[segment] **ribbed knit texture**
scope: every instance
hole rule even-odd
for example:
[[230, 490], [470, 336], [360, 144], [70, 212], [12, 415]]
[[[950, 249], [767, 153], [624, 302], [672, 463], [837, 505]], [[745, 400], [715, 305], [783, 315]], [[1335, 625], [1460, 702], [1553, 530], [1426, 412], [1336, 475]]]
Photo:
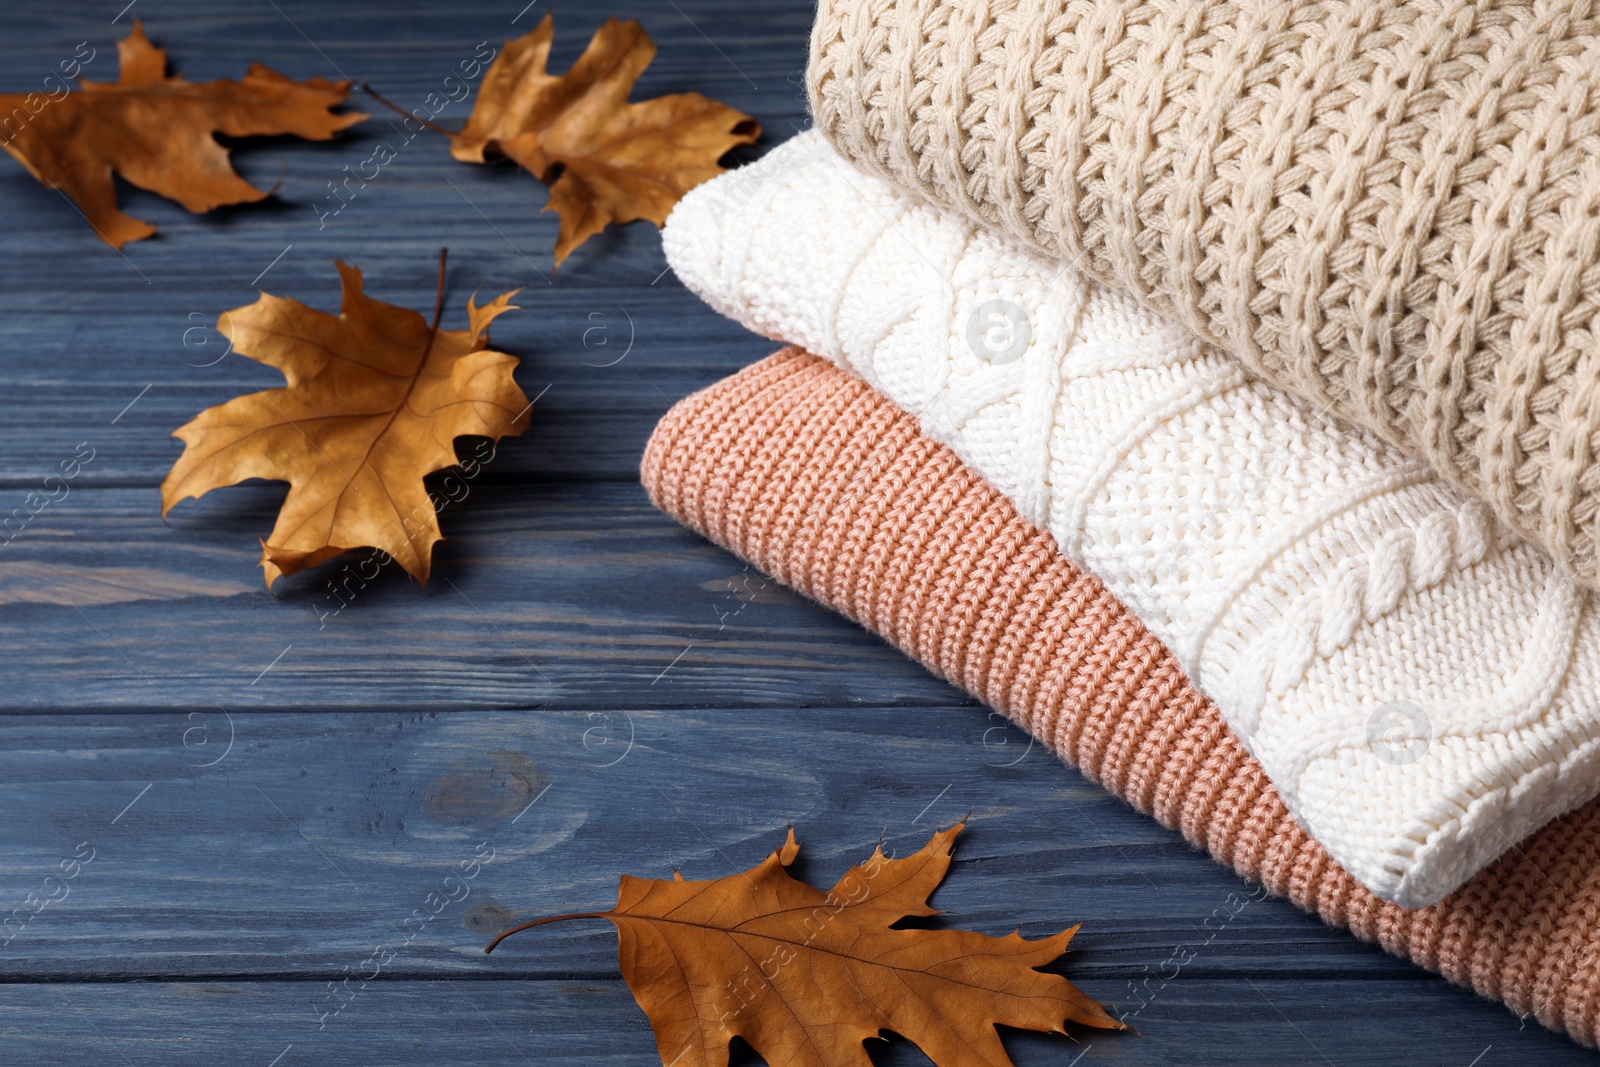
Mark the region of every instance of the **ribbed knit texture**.
[[820, 0], [808, 79], [817, 126], [857, 165], [1067, 261], [1184, 323], [1272, 381], [1383, 435], [1467, 490], [1591, 586], [1600, 583], [1600, 28], [1594, 0], [1349, 0], [1095, 0]]
[[1435, 903], [1519, 839], [1596, 794], [1600, 781], [1600, 604], [1542, 552], [1494, 523], [1486, 508], [1380, 439], [1255, 378], [1178, 324], [1003, 235], [857, 171], [812, 130], [777, 147], [758, 163], [703, 184], [680, 201], [662, 233], [668, 260], [685, 284], [726, 316], [855, 371], [1053, 536], [1066, 558], [1095, 575], [1162, 640], [1268, 773], [1291, 812], [1346, 870], [1381, 897], [1412, 907]]
[[1243, 749], [1214, 707], [1189, 684], [1173, 656], [1092, 577], [1078, 570], [1002, 496], [863, 382], [817, 358], [790, 348], [676, 404], [658, 426], [643, 457], [642, 478], [651, 497], [664, 511], [805, 595], [851, 618], [1017, 722], [1093, 779], [1247, 877], [1326, 920], [1593, 1046], [1600, 1032], [1600, 801], [1548, 825], [1440, 904], [1412, 912], [1380, 901], [1353, 880], [1294, 821], [1255, 760]]

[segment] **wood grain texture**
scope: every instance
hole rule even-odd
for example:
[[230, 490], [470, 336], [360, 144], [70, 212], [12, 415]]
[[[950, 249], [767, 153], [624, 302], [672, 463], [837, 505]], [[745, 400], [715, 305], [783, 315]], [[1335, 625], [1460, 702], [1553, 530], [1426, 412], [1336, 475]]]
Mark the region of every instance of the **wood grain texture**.
[[[124, 186], [123, 207], [161, 230], [118, 255], [59, 196], [0, 159], [0, 526], [0, 641], [6, 651], [0, 725], [0, 1063], [652, 1063], [650, 1030], [618, 977], [607, 925], [553, 927], [483, 957], [486, 936], [516, 917], [611, 903], [619, 872], [713, 877], [754, 863], [796, 823], [806, 876], [825, 882], [884, 839], [908, 848], [970, 809], [973, 825], [935, 902], [965, 927], [1036, 934], [1083, 920], [1066, 972], [1095, 996], [1132, 1009], [1142, 1037], [1008, 1038], [1019, 1064], [1498, 1064], [1587, 1062], [1591, 1055], [1273, 900], [1249, 900], [1249, 888], [864, 632], [771, 583], [649, 508], [635, 475], [644, 440], [670, 402], [766, 354], [772, 345], [715, 316], [667, 276], [655, 228], [635, 223], [594, 240], [552, 273], [555, 226], [539, 183], [508, 168], [462, 167], [428, 134], [406, 141], [376, 106], [356, 101], [376, 117], [330, 145], [250, 141], [234, 152], [242, 174], [279, 192], [268, 204], [201, 217]], [[226, 351], [213, 322], [263, 289], [331, 310], [338, 301], [334, 257], [361, 265], [376, 298], [427, 309], [438, 246], [452, 248], [447, 325], [460, 325], [467, 294], [526, 286], [493, 342], [524, 360], [518, 380], [539, 399], [530, 433], [509, 442], [445, 512], [433, 583], [423, 592], [393, 567], [374, 578], [359, 556], [264, 589], [255, 561], [283, 488], [258, 484], [218, 491], [159, 520], [157, 486], [180, 447], [167, 434], [203, 407], [276, 382], [273, 373]], [[530, 29], [546, 4], [157, 1], [113, 2], [34, 5], [8, 13], [0, 45], [0, 91], [30, 90], [84, 39], [97, 49], [88, 77], [114, 78], [114, 43], [136, 14], [189, 78], [236, 77], [255, 59], [294, 77], [349, 76], [414, 107], [479, 46]], [[557, 10], [554, 69], [564, 69], [605, 14], [640, 18], [661, 48], [636, 95], [695, 89], [759, 117], [772, 144], [806, 123], [799, 85], [811, 12], [808, 0], [624, 0]], [[14, 513], [83, 443], [95, 451], [63, 496], [21, 522]], [[329, 190], [387, 139], [399, 155], [324, 222]], [[898, 1042], [878, 1062], [923, 1062]], [[459, 125], [468, 105], [450, 102], [435, 120]], [[60, 881], [84, 845], [94, 858]]]
[[[645, 1018], [621, 982], [589, 979], [543, 982], [448, 980], [369, 984], [322, 1030], [312, 1010], [325, 990], [312, 980], [259, 983], [205, 981], [84, 987], [62, 983], [21, 988], [0, 1025], [0, 1040], [25, 1063], [44, 1065], [95, 1063], [240, 1063], [265, 1067], [295, 1063], [447, 1064], [469, 1067], [557, 1063], [614, 1067], [659, 1063]], [[1418, 1056], [1418, 1021], [1454, 1020], [1447, 988], [1435, 983], [1377, 979], [1368, 985], [1371, 1002], [1351, 1000], [1343, 983], [1308, 979], [1266, 1001], [1261, 979], [1191, 979], [1164, 1004], [1163, 1023], [1186, 1034], [1184, 1042], [1160, 1046], [1148, 1036], [1094, 1034], [1075, 1044], [1059, 1037], [1007, 1031], [1003, 1038], [1018, 1067], [1280, 1067], [1356, 1063], [1366, 1067], [1413, 1067], [1416, 1063], [1481, 1066], [1510, 1046], [1523, 1058], [1498, 1062], [1541, 1065], [1584, 1062], [1552, 1032], [1521, 1031], [1506, 1013], [1474, 1017], [1431, 1035], [1425, 1060]], [[929, 1062], [904, 1040], [875, 1045], [874, 1060], [882, 1067], [924, 1067]], [[1313, 1038], [1302, 1021], [1309, 1016], [1327, 1019], [1328, 1031]], [[1416, 1006], [1416, 1016], [1391, 1010], [1398, 1002]], [[747, 1053], [732, 1060], [739, 1067], [761, 1062]]]
[[378, 571], [370, 557], [358, 557], [281, 581], [270, 595], [262, 584], [256, 538], [269, 532], [282, 489], [262, 485], [220, 490], [160, 521], [155, 489], [80, 489], [44, 512], [0, 553], [0, 640], [29, 652], [11, 662], [3, 702], [8, 709], [307, 707], [440, 710], [501, 707], [584, 708], [703, 705], [789, 707], [805, 703], [949, 704], [953, 691], [874, 637], [759, 576], [654, 510], [637, 483], [465, 483], [466, 499], [446, 509], [433, 578], [425, 592], [395, 564]]
[[[1192, 855], [1155, 824], [1086, 783], [1000, 718], [970, 707], [665, 710], [624, 709], [441, 714], [203, 712], [9, 717], [0, 721], [0, 804], [9, 816], [0, 886], [0, 973], [52, 977], [292, 976], [354, 965], [377, 943], [406, 946], [384, 975], [617, 975], [609, 928], [567, 924], [508, 944], [491, 959], [478, 952], [490, 933], [527, 917], [612, 905], [620, 872], [710, 878], [751, 866], [780, 844], [791, 821], [803, 845], [800, 872], [826, 885], [867, 855], [880, 836], [896, 855], [919, 848], [936, 829], [972, 812], [953, 872], [935, 901], [964, 925], [1001, 935], [1019, 922], [1030, 937], [1088, 919], [1072, 956], [1074, 977], [1101, 980], [1107, 998], [1149, 957], [1223, 929], [1189, 967], [1211, 976], [1261, 973], [1411, 975], [1412, 968], [1276, 902], [1256, 901], [1225, 869], [1177, 879]], [[95, 853], [60, 902], [4, 927], [4, 918], [84, 841]], [[448, 908], [422, 923], [411, 912], [483, 844], [494, 858], [450, 890]], [[106, 945], [131, 942], [137, 954], [106, 954]], [[1200, 925], [1223, 905], [1227, 919]], [[1143, 897], [1161, 894], [1159, 916]], [[937, 758], [958, 748], [967, 759]]]

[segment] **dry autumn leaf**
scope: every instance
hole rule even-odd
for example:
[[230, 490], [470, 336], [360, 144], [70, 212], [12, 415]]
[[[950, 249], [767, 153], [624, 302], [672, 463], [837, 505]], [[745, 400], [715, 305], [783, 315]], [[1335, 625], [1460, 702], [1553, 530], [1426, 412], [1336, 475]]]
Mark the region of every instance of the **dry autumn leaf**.
[[445, 262], [441, 253], [439, 289], [432, 325], [415, 311], [374, 300], [363, 293], [361, 271], [338, 262], [343, 285], [342, 308], [337, 317], [264, 292], [255, 304], [222, 313], [217, 326], [239, 353], [283, 371], [288, 387], [245, 395], [205, 411], [175, 432], [187, 447], [162, 484], [163, 516], [181, 500], [250, 478], [288, 481], [291, 487], [261, 556], [267, 584], [358, 546], [382, 549], [425, 585], [433, 546], [441, 538], [435, 508], [423, 483], [424, 475], [456, 464], [455, 439], [466, 434], [495, 438], [520, 433], [528, 424], [531, 405], [512, 377], [517, 358], [487, 349], [489, 323], [513, 306], [508, 292], [481, 308], [468, 298], [469, 330], [440, 330]]
[[754, 118], [695, 93], [680, 93], [631, 104], [628, 98], [634, 83], [654, 58], [656, 47], [637, 21], [608, 19], [566, 75], [554, 76], [546, 68], [554, 31], [548, 13], [533, 32], [509, 43], [488, 69], [464, 129], [451, 135], [451, 154], [460, 161], [478, 163], [503, 155], [552, 185], [546, 210], [558, 211], [561, 223], [554, 255], [557, 266], [581, 243], [611, 223], [647, 219], [660, 226], [687, 190], [723, 172], [717, 161], [735, 145], [754, 143], [761, 131]]
[[799, 851], [791, 828], [785, 845], [751, 870], [710, 881], [660, 880], [622, 876], [618, 904], [611, 911], [545, 918], [507, 930], [485, 949], [490, 951], [510, 934], [546, 923], [579, 918], [606, 918], [618, 928], [621, 973], [651, 1022], [663, 1063], [683, 1067], [726, 1067], [731, 1038], [742, 1037], [770, 1064], [786, 1067], [871, 1067], [863, 1042], [888, 1030], [912, 1041], [939, 1067], [1010, 1067], [995, 1025], [1062, 1033], [1065, 1020], [1112, 1030], [1125, 1028], [1063, 977], [1036, 970], [1063, 955], [1077, 927], [1041, 940], [1027, 941], [1016, 932], [1000, 939], [964, 930], [892, 929], [900, 919], [940, 914], [926, 900], [944, 878], [961, 824], [937, 834], [910, 858], [886, 859], [880, 846], [866, 863], [852, 868], [827, 894], [791, 877], [786, 869]]
[[333, 114], [330, 110], [347, 100], [350, 84], [314, 78], [298, 83], [258, 63], [252, 65], [242, 81], [220, 80], [198, 84], [166, 76], [166, 52], [150, 44], [137, 20], [130, 35], [119, 43], [120, 77], [114, 84], [79, 80], [79, 90], [54, 99], [37, 93], [0, 95], [0, 131], [4, 148], [44, 184], [60, 190], [77, 205], [98, 234], [115, 248], [153, 235], [156, 227], [123, 214], [117, 207], [113, 173], [119, 173], [130, 183], [169, 198], [198, 214], [224, 205], [258, 201], [270, 194], [245, 182], [231, 167], [228, 152], [213, 136], [288, 135], [322, 141], [367, 116], [359, 113]]

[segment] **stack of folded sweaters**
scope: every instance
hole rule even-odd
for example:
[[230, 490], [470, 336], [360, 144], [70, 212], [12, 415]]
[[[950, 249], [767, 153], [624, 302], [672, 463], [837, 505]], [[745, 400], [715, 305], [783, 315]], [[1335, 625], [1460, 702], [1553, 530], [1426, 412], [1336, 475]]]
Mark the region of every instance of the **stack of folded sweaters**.
[[688, 195], [665, 227], [667, 256], [684, 283], [720, 312], [791, 347], [681, 403], [661, 422], [644, 459], [644, 482], [658, 506], [792, 586], [849, 616], [1021, 723], [1068, 760], [1271, 891], [1591, 1045], [1600, 1039], [1600, 620], [1590, 589], [1600, 583], [1600, 17], [1589, 2], [1470, 5], [1422, 0], [1242, 4], [1225, 0], [821, 0], [807, 75], [817, 127]]

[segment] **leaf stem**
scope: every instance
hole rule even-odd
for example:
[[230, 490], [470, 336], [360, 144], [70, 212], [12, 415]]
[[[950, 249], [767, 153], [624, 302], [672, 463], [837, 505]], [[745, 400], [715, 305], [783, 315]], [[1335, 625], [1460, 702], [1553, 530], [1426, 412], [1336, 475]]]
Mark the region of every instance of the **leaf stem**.
[[495, 937], [484, 949], [484, 953], [488, 954], [504, 940], [514, 934], [545, 924], [578, 919], [595, 918], [611, 918], [612, 912], [592, 912], [560, 915], [533, 920], [504, 931]]
[[380, 94], [364, 81], [361, 85], [362, 89], [377, 101], [407, 119], [415, 122], [426, 128], [447, 136], [455, 136], [456, 132], [406, 111]]
[[431, 329], [433, 335], [437, 334], [441, 319], [445, 288], [447, 247], [441, 247], [439, 259], [438, 280], [436, 296], [436, 302]]

